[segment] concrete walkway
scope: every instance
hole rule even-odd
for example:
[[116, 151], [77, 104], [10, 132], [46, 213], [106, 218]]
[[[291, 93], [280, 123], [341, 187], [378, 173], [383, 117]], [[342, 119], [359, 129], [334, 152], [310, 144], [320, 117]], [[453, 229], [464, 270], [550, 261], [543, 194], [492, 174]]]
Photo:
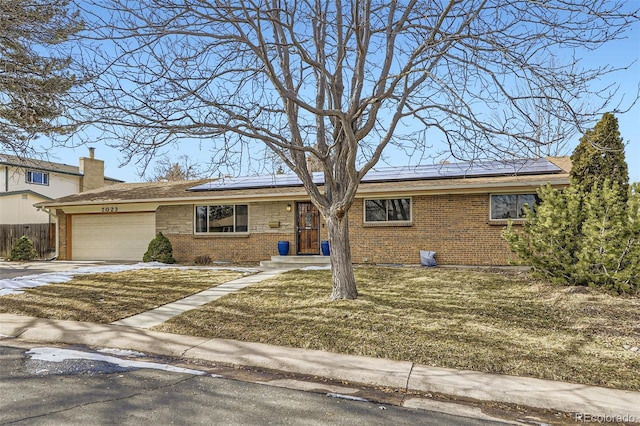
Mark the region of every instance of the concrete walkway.
[[112, 324], [147, 329], [162, 323], [182, 313], [199, 307], [214, 300], [218, 299], [228, 294], [271, 278], [290, 269], [275, 269], [261, 272], [234, 280], [230, 281], [157, 308], [146, 312], [113, 322]]

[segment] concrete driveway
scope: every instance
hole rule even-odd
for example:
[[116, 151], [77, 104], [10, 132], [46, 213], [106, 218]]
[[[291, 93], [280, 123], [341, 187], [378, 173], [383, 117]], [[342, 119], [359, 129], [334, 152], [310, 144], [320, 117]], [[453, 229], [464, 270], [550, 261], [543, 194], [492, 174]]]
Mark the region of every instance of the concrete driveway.
[[[6, 279], [30, 275], [46, 273], [67, 271], [84, 267], [97, 266], [102, 266], [112, 264], [112, 262], [98, 261], [42, 261], [20, 262], [0, 261], [0, 279]], [[119, 265], [127, 262], [118, 262]]]

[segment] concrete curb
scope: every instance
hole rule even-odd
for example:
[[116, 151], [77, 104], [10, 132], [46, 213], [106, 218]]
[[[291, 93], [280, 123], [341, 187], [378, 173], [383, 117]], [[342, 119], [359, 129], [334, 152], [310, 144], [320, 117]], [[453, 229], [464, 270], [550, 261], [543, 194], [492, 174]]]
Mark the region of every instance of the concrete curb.
[[474, 371], [449, 369], [416, 365], [410, 375], [408, 389], [462, 396], [478, 400], [507, 402], [532, 407], [553, 409], [561, 411], [598, 416], [632, 416], [640, 422], [640, 392], [629, 391], [533, 378], [483, 373]]
[[211, 339], [157, 332], [118, 325], [111, 325], [43, 319], [6, 314], [0, 314], [0, 336], [15, 338], [26, 342], [80, 344], [89, 346], [128, 349], [153, 354], [196, 359], [225, 364], [262, 368], [323, 377], [335, 380], [425, 392], [434, 392], [486, 401], [504, 402], [533, 407], [578, 413], [592, 416], [627, 417], [640, 421], [640, 392], [627, 391], [545, 380], [424, 366], [405, 362], [331, 353], [323, 351], [281, 347], [262, 344], [220, 339]]

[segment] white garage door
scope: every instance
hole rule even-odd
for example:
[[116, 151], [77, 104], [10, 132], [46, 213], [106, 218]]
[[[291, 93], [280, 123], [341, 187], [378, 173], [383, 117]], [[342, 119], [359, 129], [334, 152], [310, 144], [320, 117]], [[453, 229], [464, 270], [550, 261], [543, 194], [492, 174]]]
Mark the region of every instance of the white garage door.
[[96, 215], [72, 215], [72, 260], [114, 260], [141, 261], [149, 243], [155, 237], [155, 213], [122, 213], [118, 214]]

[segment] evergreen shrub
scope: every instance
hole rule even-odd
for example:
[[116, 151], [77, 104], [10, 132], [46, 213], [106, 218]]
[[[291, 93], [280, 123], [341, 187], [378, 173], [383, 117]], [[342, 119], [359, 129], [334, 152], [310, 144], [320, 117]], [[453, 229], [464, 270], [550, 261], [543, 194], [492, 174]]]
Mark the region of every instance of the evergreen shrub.
[[535, 210], [525, 208], [525, 223], [519, 230], [510, 222], [502, 235], [509, 243], [512, 251], [518, 255], [521, 263], [531, 266], [535, 274], [556, 283], [597, 287], [615, 294], [640, 292], [640, 184], [629, 185], [627, 168], [622, 141], [619, 135], [617, 120], [610, 114], [605, 114], [600, 122], [582, 138], [572, 157], [573, 166], [570, 176], [570, 187], [560, 190], [547, 185], [538, 190], [540, 203]]
[[153, 240], [149, 244], [147, 252], [143, 255], [143, 262], [150, 262], [154, 261], [169, 264], [177, 263], [173, 256], [173, 252], [170, 240], [160, 232], [159, 232]]
[[37, 253], [34, 248], [33, 244], [29, 238], [23, 235], [20, 239], [18, 239], [12, 248], [10, 255], [10, 260], [15, 261], [27, 261], [35, 259], [37, 257]]

